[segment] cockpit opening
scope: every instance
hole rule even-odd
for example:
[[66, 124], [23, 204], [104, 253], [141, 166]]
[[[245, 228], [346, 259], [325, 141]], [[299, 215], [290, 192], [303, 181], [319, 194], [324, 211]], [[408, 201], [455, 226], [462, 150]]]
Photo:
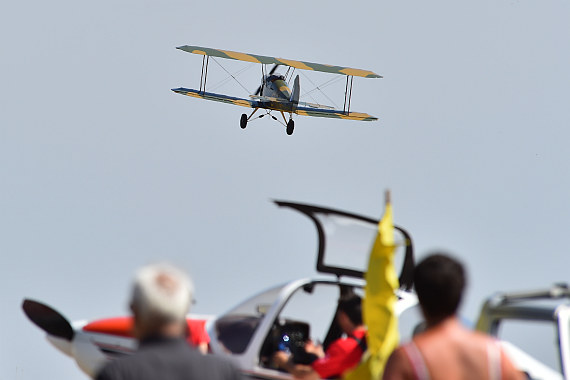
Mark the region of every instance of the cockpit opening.
[[285, 77], [283, 75], [279, 74], [271, 74], [273, 75], [269, 75], [266, 80], [268, 82], [274, 82], [276, 80], [285, 80]]

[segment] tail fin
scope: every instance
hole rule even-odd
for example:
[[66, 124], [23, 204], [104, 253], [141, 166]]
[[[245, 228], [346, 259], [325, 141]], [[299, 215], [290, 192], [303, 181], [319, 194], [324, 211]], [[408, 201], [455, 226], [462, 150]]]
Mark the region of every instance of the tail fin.
[[300, 92], [300, 84], [299, 75], [297, 75], [295, 79], [294, 83], [290, 100], [293, 104], [293, 108], [296, 109], [299, 102]]

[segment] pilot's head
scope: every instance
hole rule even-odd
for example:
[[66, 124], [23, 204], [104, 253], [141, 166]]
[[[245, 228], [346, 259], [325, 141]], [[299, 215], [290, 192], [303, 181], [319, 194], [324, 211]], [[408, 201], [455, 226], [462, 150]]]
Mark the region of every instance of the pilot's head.
[[359, 296], [355, 294], [350, 295], [339, 299], [338, 304], [338, 309], [337, 320], [341, 328], [347, 333], [352, 332], [353, 329], [363, 324], [362, 315], [362, 300]]
[[423, 260], [417, 265], [414, 271], [414, 283], [419, 302], [428, 325], [433, 325], [451, 316], [455, 315], [460, 303], [466, 282], [466, 277], [464, 267], [460, 262], [446, 254], [440, 253], [434, 253]]
[[135, 333], [139, 339], [153, 334], [164, 335], [184, 335], [186, 327], [186, 317], [192, 297], [193, 289], [190, 279], [184, 272], [169, 264], [154, 264], [143, 267], [137, 271], [134, 280], [131, 301], [131, 309], [134, 315]]

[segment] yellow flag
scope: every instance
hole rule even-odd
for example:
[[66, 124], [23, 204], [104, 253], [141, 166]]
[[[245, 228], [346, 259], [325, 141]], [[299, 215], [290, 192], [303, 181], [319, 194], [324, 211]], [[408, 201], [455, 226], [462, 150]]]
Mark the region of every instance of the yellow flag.
[[356, 380], [381, 379], [386, 362], [389, 356], [398, 344], [399, 338], [397, 320], [395, 313], [395, 305], [397, 300], [395, 292], [399, 285], [394, 266], [394, 257], [395, 247], [392, 208], [389, 197], [387, 192], [386, 199], [385, 212], [379, 224], [376, 238], [370, 254], [368, 267], [365, 276], [366, 283], [363, 304], [363, 320], [368, 329], [367, 339], [368, 349], [360, 364], [355, 369], [344, 376], [345, 379]]

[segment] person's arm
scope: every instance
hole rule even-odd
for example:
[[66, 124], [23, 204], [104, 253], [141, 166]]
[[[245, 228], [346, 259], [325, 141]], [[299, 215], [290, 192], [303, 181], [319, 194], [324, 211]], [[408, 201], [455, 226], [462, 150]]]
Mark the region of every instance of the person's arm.
[[283, 351], [279, 351], [275, 352], [272, 359], [274, 364], [279, 368], [283, 369], [288, 370], [288, 366], [291, 361], [290, 362], [291, 355]]
[[308, 353], [313, 354], [318, 358], [323, 358], [325, 355], [322, 345], [320, 344], [315, 345], [310, 339], [305, 345], [305, 351]]
[[390, 356], [386, 364], [382, 379], [385, 380], [412, 380], [416, 378], [411, 367], [408, 359], [406, 355], [402, 349], [396, 349]]
[[316, 371], [319, 375], [323, 379], [342, 375], [351, 368], [347, 368], [347, 359], [350, 353], [358, 348], [356, 341], [351, 339], [337, 339], [329, 345], [324, 357], [316, 360], [311, 365], [312, 369]]
[[203, 343], [199, 343], [197, 347], [199, 351], [203, 354], [207, 354], [209, 350], [209, 348], [208, 343], [207, 343], [201, 342]]
[[521, 371], [515, 368], [515, 367], [503, 349], [501, 349], [501, 373], [503, 374], [502, 379], [507, 380], [524, 380], [528, 377]]
[[280, 368], [285, 370], [291, 374], [296, 378], [306, 380], [312, 379], [316, 379], [320, 378], [318, 374], [313, 369], [311, 366], [293, 363], [291, 355], [288, 354], [282, 351], [279, 351], [274, 354], [273, 359], [274, 363]]

